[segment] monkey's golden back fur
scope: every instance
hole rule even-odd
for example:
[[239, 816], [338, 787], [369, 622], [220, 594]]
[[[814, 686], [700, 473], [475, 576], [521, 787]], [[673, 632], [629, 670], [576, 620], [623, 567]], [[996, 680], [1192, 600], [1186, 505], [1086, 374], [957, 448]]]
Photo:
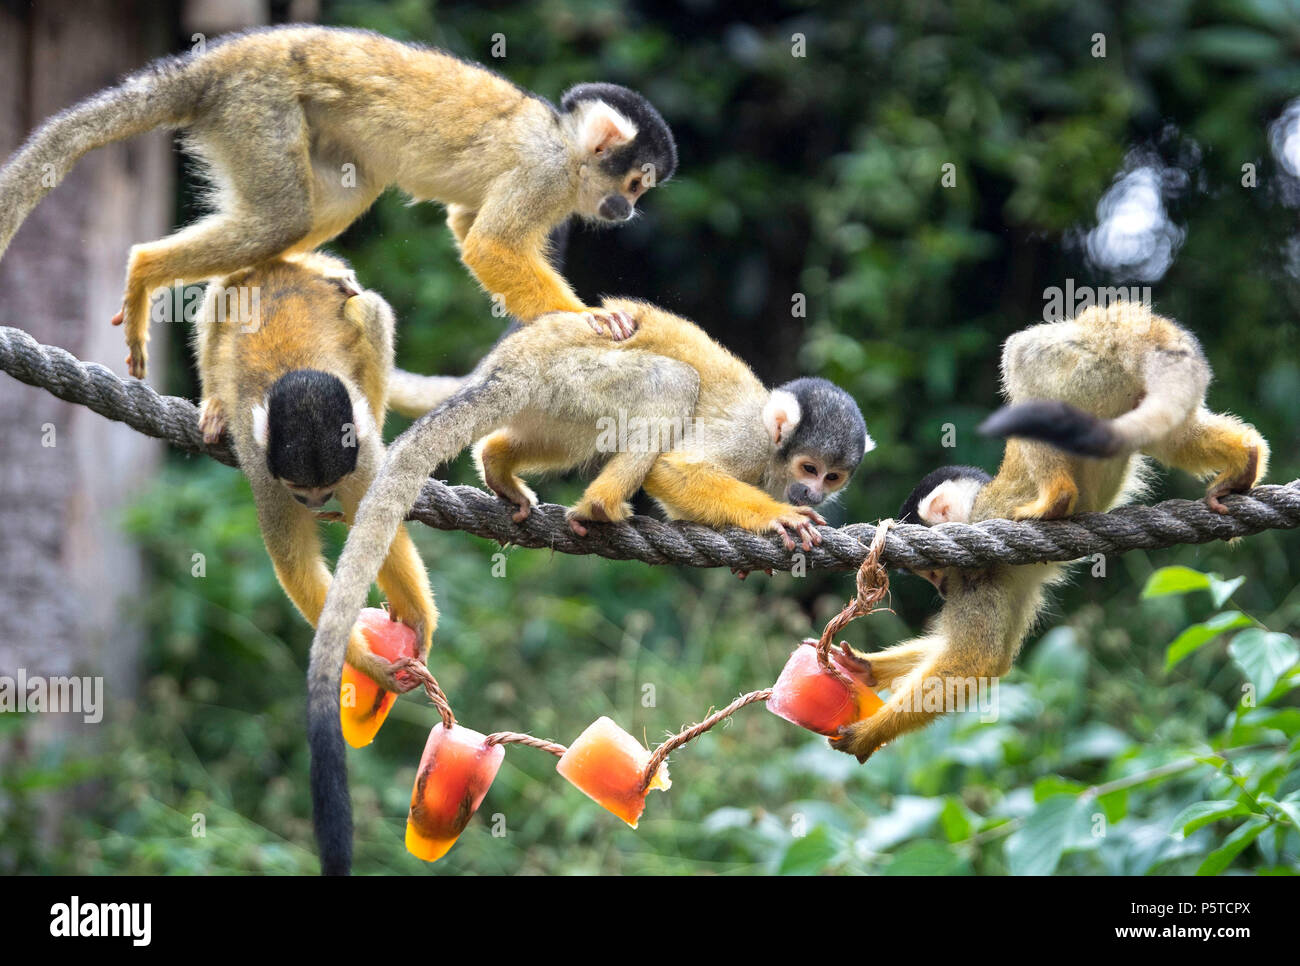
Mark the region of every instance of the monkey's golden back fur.
[[[246, 403], [260, 402], [274, 381], [295, 369], [315, 369], [340, 376], [363, 393], [377, 427], [384, 424], [387, 379], [393, 363], [392, 316], [385, 318], [386, 333], [368, 332], [363, 321], [346, 313], [347, 302], [332, 279], [349, 271], [343, 262], [321, 252], [279, 259], [215, 282], [209, 289], [195, 332], [204, 395], [218, 399], [225, 407], [237, 440], [248, 440], [247, 426], [251, 420]], [[229, 293], [231, 302], [253, 298], [247, 287], [255, 286], [257, 315], [253, 320], [223, 317], [217, 301], [222, 291]]]
[[[1005, 343], [1001, 366], [1004, 396], [1011, 405], [1039, 400], [1061, 401], [1101, 419], [1112, 420], [1135, 411], [1150, 393], [1166, 359], [1182, 359], [1190, 373], [1179, 412], [1158, 428], [1166, 434], [1177, 433], [1179, 425], [1195, 418], [1198, 403], [1210, 376], [1198, 341], [1190, 332], [1142, 304], [1122, 302], [1103, 307], [1090, 307], [1074, 319], [1031, 326], [1010, 336]], [[1142, 491], [1145, 462], [1136, 451], [1113, 460], [1068, 455], [1044, 443], [1013, 439], [1007, 442], [1003, 466], [994, 482], [985, 488], [976, 501], [975, 520], [1007, 516], [1012, 508], [1034, 504], [1044, 480], [1059, 472], [1070, 475], [1079, 493], [1068, 512], [1102, 512]]]
[[[699, 373], [699, 387], [693, 419], [695, 431], [710, 442], [710, 458], [738, 479], [761, 485], [769, 464], [769, 446], [759, 417], [768, 391], [746, 363], [720, 345], [695, 323], [646, 302], [610, 297], [602, 302], [606, 309], [625, 312], [637, 320], [639, 329], [629, 338], [618, 343], [589, 330], [576, 332], [571, 315], [544, 317], [511, 338], [525, 338], [540, 356], [553, 350], [563, 354], [566, 345], [612, 353], [633, 353], [670, 358], [693, 368]], [[737, 434], [736, 427], [745, 426], [750, 432]]]
[[1140, 304], [1124, 302], [1086, 310], [1074, 319], [1031, 326], [1010, 336], [1005, 343], [1002, 360], [1003, 393], [1011, 404], [1036, 399], [1060, 400], [1104, 419], [1112, 419], [1134, 408], [1147, 392], [1147, 361], [1152, 351], [1202, 353], [1192, 334]]

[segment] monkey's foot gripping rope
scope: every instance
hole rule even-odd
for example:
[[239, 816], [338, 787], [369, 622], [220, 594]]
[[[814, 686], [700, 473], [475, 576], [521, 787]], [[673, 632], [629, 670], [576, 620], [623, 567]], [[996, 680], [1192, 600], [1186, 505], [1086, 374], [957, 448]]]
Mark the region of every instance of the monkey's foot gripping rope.
[[[1286, 484], [1259, 486], [1247, 494], [1224, 498], [1229, 514], [1215, 514], [1202, 501], [1170, 500], [1151, 507], [1132, 506], [1055, 521], [988, 521], [973, 525], [951, 523], [932, 528], [899, 524], [889, 531], [881, 558], [886, 565], [923, 569], [1075, 560], [1081, 557], [1236, 538], [1268, 530], [1300, 528], [1300, 480]], [[808, 570], [847, 570], [859, 567], [876, 536], [876, 526], [855, 523], [836, 529], [821, 527], [822, 544], [807, 552], [788, 552], [779, 539], [732, 528], [721, 532], [697, 525], [638, 516], [624, 524], [593, 524], [585, 537], [577, 537], [567, 525], [564, 508], [549, 503], [536, 507], [522, 525], [512, 521], [513, 506], [478, 488], [429, 481], [409, 518], [441, 530], [460, 530], [501, 543], [578, 555], [595, 554], [611, 559], [684, 566], [788, 571], [800, 560]], [[207, 455], [234, 467], [236, 458], [225, 444], [205, 445], [197, 424], [197, 407], [187, 400], [159, 395], [138, 379], [124, 380], [99, 364], [83, 362], [60, 348], [42, 345], [20, 329], [0, 326], [0, 367], [18, 379], [192, 453]]]

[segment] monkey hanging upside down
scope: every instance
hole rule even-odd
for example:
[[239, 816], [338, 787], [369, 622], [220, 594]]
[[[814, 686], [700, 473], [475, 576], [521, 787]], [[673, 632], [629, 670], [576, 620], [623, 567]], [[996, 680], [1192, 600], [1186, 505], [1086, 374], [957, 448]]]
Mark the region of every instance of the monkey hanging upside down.
[[[1000, 519], [1058, 519], [1079, 512], [1103, 512], [1143, 491], [1144, 456], [1208, 479], [1206, 503], [1217, 512], [1226, 512], [1221, 497], [1249, 490], [1267, 471], [1269, 448], [1261, 434], [1238, 418], [1206, 409], [1205, 396], [1212, 372], [1197, 341], [1186, 329], [1138, 304], [1123, 303], [1104, 308], [1092, 307], [1073, 320], [1032, 326], [1009, 337], [1002, 356], [1003, 387], [1009, 404], [988, 419], [980, 431], [1009, 438], [996, 478], [972, 467], [944, 467], [923, 479], [899, 511], [899, 522], [933, 524]], [[963, 694], [968, 682], [1006, 674], [1043, 606], [1045, 588], [1065, 578], [1065, 564], [995, 565], [973, 570], [946, 568], [923, 572], [946, 600], [927, 634], [876, 653], [855, 655], [878, 686], [891, 688], [891, 697], [882, 710], [847, 728], [831, 745], [863, 760], [898, 735], [924, 727], [940, 714], [924, 693]]]
[[[307, 621], [316, 626], [331, 580], [322, 550], [316, 509], [336, 497], [349, 522], [383, 459], [382, 431], [393, 378], [394, 316], [386, 301], [376, 293], [362, 290], [347, 263], [318, 251], [274, 260], [214, 282], [207, 290], [193, 334], [202, 394], [200, 424], [206, 442], [216, 442], [227, 431], [239, 464], [252, 489], [263, 539], [281, 586]], [[426, 653], [439, 616], [425, 569], [405, 528], [398, 526], [376, 577], [394, 618], [416, 629], [421, 657]], [[401, 373], [404, 409], [427, 411], [460, 381]], [[354, 629], [347, 644], [347, 661], [373, 677], [391, 675], [391, 665], [372, 654]]]

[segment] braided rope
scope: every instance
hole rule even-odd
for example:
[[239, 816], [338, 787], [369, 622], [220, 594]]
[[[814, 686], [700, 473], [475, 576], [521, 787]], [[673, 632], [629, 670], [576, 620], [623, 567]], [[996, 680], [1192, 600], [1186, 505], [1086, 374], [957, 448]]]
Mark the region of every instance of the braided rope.
[[[1256, 487], [1251, 493], [1224, 498], [1229, 514], [1217, 515], [1201, 501], [1171, 500], [1152, 506], [1125, 506], [1107, 513], [1089, 513], [1058, 521], [988, 521], [973, 525], [950, 523], [933, 528], [896, 524], [887, 532], [882, 559], [890, 565], [920, 569], [941, 566], [975, 567], [997, 562], [1009, 564], [1073, 560], [1081, 557], [1231, 539], [1268, 530], [1300, 528], [1300, 482]], [[700, 525], [636, 516], [623, 525], [591, 525], [587, 537], [578, 537], [567, 527], [562, 506], [538, 505], [522, 525], [511, 520], [514, 508], [479, 488], [428, 481], [408, 518], [442, 530], [460, 530], [505, 544], [578, 555], [595, 554], [611, 559], [701, 567], [789, 571], [800, 555], [808, 569], [847, 570], [860, 566], [877, 528], [864, 523], [821, 529], [822, 543], [811, 551], [791, 553], [775, 536], [761, 536], [734, 527], [720, 532]], [[0, 326], [0, 367], [18, 379], [192, 453], [208, 455], [228, 465], [238, 465], [228, 446], [204, 444], [197, 426], [197, 407], [187, 400], [160, 395], [143, 382], [123, 379], [101, 365], [81, 361], [63, 349], [42, 345], [22, 330]]]
[[226, 465], [238, 466], [234, 453], [223, 444], [211, 446], [204, 443], [197, 424], [198, 410], [194, 404], [178, 397], [162, 396], [138, 379], [123, 380], [101, 364], [81, 361], [64, 349], [40, 344], [25, 331], [0, 325], [0, 367], [22, 382], [45, 389], [59, 398], [84, 406], [112, 420], [123, 422], [145, 435], [163, 440], [190, 453], [209, 455]]

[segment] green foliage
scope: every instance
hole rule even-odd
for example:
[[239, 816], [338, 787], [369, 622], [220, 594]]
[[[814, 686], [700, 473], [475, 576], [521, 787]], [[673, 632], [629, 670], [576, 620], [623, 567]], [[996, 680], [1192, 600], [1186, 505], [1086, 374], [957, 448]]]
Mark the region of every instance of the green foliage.
[[[1090, 265], [1080, 239], [1133, 149], [1158, 158], [1169, 176], [1168, 212], [1187, 232], [1171, 268], [1154, 286], [1155, 305], [1196, 331], [1216, 372], [1209, 403], [1250, 419], [1273, 442], [1272, 480], [1300, 477], [1294, 184], [1270, 154], [1268, 126], [1300, 88], [1296, 20], [1285, 4], [1194, 1], [1160, 5], [1040, 0], [985, 4], [790, 2], [736, 11], [722, 4], [348, 2], [326, 4], [326, 19], [438, 44], [485, 62], [496, 32], [509, 53], [493, 68], [554, 101], [569, 83], [604, 78], [642, 89], [671, 121], [683, 150], [680, 176], [648, 197], [643, 218], [615, 232], [576, 231], [565, 272], [587, 299], [608, 291], [652, 299], [695, 319], [772, 381], [815, 372], [842, 383], [859, 399], [878, 445], [849, 489], [838, 519], [888, 517], [922, 473], [943, 462], [995, 465], [999, 448], [972, 431], [997, 401], [997, 351], [1004, 336], [1041, 316], [1048, 286], [1126, 284]], [[1300, 538], [1274, 531], [1239, 542], [1127, 555], [1078, 572], [997, 692], [996, 715], [954, 714], [858, 763], [755, 707], [674, 755], [672, 791], [654, 794], [635, 833], [560, 780], [549, 755], [513, 747], [478, 816], [448, 857], [430, 867], [404, 853], [401, 835], [415, 768], [434, 713], [417, 697], [402, 699], [372, 747], [350, 754], [359, 872], [574, 873], [1186, 874], [1300, 869], [1300, 740], [1295, 631], [1300, 614]], [[228, 468], [176, 458], [125, 523], [154, 574], [150, 594], [129, 607], [149, 632], [137, 700], [115, 703], [95, 742], [76, 735], [0, 769], [0, 872], [314, 872], [302, 714], [308, 628], [281, 594], [259, 540], [247, 485]], [[846, 576], [749, 578], [498, 548], [460, 533], [417, 533], [443, 612], [431, 664], [466, 724], [479, 730], [518, 729], [568, 742], [602, 713], [650, 743], [745, 690], [771, 683], [792, 646], [836, 612], [853, 585]], [[465, 372], [504, 328], [459, 264], [439, 209], [388, 195], [335, 245], [399, 310], [399, 362], [419, 372]], [[855, 623], [846, 636], [867, 651], [911, 635], [938, 606], [925, 582], [898, 576], [889, 612]], [[1151, 497], [1197, 495], [1194, 480], [1157, 477]], [[577, 483], [546, 481], [538, 489], [550, 502], [572, 501]], [[4, 715], [5, 741], [21, 745], [31, 721]], [[1258, 166], [1259, 188], [1242, 187], [1243, 163]], [[790, 56], [793, 34], [806, 36], [807, 57]], [[496, 552], [505, 553], [506, 577], [489, 576]], [[1090, 54], [1096, 32], [1107, 36], [1106, 58]], [[195, 551], [205, 554], [206, 577], [191, 577]], [[48, 809], [61, 791], [74, 792], [62, 814]], [[790, 313], [794, 295], [806, 295], [807, 317]], [[441, 475], [470, 481], [464, 460]]]

